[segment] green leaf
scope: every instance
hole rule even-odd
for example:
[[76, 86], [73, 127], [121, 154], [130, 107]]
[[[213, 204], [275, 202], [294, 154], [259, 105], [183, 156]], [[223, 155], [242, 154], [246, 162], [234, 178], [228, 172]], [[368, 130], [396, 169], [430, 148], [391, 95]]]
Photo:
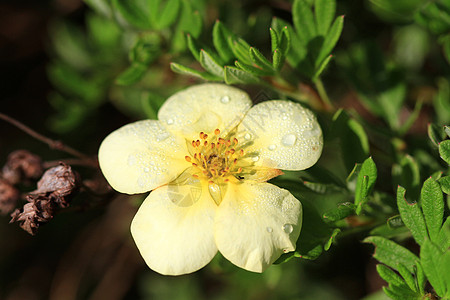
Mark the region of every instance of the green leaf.
[[450, 217], [447, 217], [442, 227], [439, 232], [437, 245], [439, 245], [444, 252], [450, 248]]
[[84, 2], [92, 8], [97, 14], [102, 15], [108, 18], [111, 18], [112, 16], [112, 10], [110, 4], [108, 0], [84, 0]]
[[414, 238], [419, 245], [423, 245], [424, 241], [428, 239], [428, 235], [427, 230], [422, 212], [419, 207], [418, 203], [408, 203], [405, 197], [406, 190], [402, 187], [398, 185], [397, 194], [397, 203], [402, 220], [411, 232]]
[[439, 183], [443, 192], [449, 195], [450, 195], [450, 176], [444, 176], [439, 179]]
[[450, 126], [444, 126], [444, 130], [448, 137], [450, 137]]
[[200, 62], [200, 53], [202, 49], [204, 49], [205, 48], [201, 46], [196, 39], [189, 34], [187, 34], [187, 44], [190, 51], [196, 60]]
[[445, 135], [445, 133], [440, 126], [436, 125], [437, 124], [430, 123], [427, 128], [428, 136], [432, 142], [436, 147], [438, 147], [440, 142], [444, 139]]
[[443, 195], [440, 187], [437, 181], [430, 178], [424, 182], [421, 192], [421, 204], [426, 223], [431, 241], [437, 242], [438, 235], [441, 228], [442, 223], [444, 214], [444, 206]]
[[334, 17], [336, 8], [336, 4], [335, 0], [316, 0], [314, 9], [317, 32], [320, 35], [325, 35], [328, 31]]
[[320, 65], [316, 70], [316, 71], [312, 79], [313, 82], [317, 81], [317, 80], [322, 73], [333, 57], [334, 56], [330, 55], [326, 58], [324, 59]]
[[441, 257], [439, 266], [438, 267], [438, 273], [442, 276], [442, 280], [444, 285], [444, 290], [446, 290], [445, 295], [447, 299], [450, 298], [450, 271], [449, 273], [450, 267], [450, 252], [448, 249]]
[[200, 59], [199, 61], [203, 68], [210, 73], [218, 77], [224, 78], [224, 71], [222, 66], [214, 59], [212, 57], [209, 53], [202, 49], [200, 52]]
[[358, 177], [355, 192], [355, 197], [356, 213], [359, 214], [363, 206], [367, 201], [368, 196], [372, 190], [377, 178], [377, 169], [373, 160], [370, 156], [369, 158], [365, 160], [361, 167]]
[[229, 29], [224, 26], [218, 19], [213, 28], [213, 43], [216, 50], [219, 54], [222, 59], [226, 62], [230, 62], [234, 57], [233, 51], [230, 47], [228, 40], [230, 39], [235, 39], [235, 35], [231, 33]]
[[422, 296], [412, 291], [405, 285], [401, 286], [390, 285], [388, 289], [383, 288], [383, 289], [387, 295], [393, 299], [406, 300], [422, 300]]
[[145, 74], [147, 70], [147, 66], [142, 64], [136, 63], [128, 67], [126, 70], [119, 74], [115, 81], [117, 85], [124, 85], [124, 86], [133, 84], [139, 81]]
[[228, 41], [231, 48], [235, 57], [240, 61], [248, 65], [252, 65], [252, 60], [249, 54], [250, 45], [244, 40], [240, 38], [234, 40], [230, 37]]
[[[420, 255], [421, 263], [425, 273], [430, 283], [433, 287], [437, 294], [441, 297], [445, 296], [446, 288], [445, 284], [443, 281], [442, 275], [439, 271], [439, 267], [442, 253], [439, 249], [432, 241], [426, 240], [423, 244], [421, 248]], [[448, 273], [448, 270], [445, 271]]]
[[171, 52], [176, 53], [184, 51], [186, 47], [186, 35], [189, 34], [194, 38], [198, 38], [202, 30], [203, 21], [202, 16], [199, 12], [194, 10], [190, 1], [186, 0], [181, 0], [181, 6], [179, 19], [175, 28], [174, 34], [172, 38], [171, 48]]
[[327, 56], [328, 56], [335, 46], [341, 35], [343, 29], [344, 21], [344, 16], [341, 16], [337, 17], [332, 26], [330, 30], [325, 37], [323, 44], [318, 55], [317, 56], [315, 63], [316, 66], [319, 66]]
[[437, 124], [443, 125], [448, 123], [450, 119], [450, 101], [447, 100], [450, 99], [450, 83], [448, 79], [442, 78], [438, 80], [438, 85], [439, 89], [437, 95], [434, 97], [433, 102], [434, 110], [437, 117]]
[[149, 12], [146, 6], [146, 1], [140, 0], [111, 0], [113, 6], [115, 11], [120, 14], [121, 17], [129, 24], [141, 29], [150, 29], [152, 26]]
[[397, 270], [398, 270], [400, 274], [403, 278], [407, 285], [412, 291], [417, 292], [417, 288], [415, 280], [412, 274], [411, 273], [403, 264], [399, 263], [397, 266]]
[[356, 208], [354, 204], [350, 202], [345, 202], [347, 203], [340, 203], [338, 207], [323, 214], [323, 218], [325, 222], [333, 222], [341, 220], [355, 213]]
[[397, 185], [401, 185], [407, 189], [411, 199], [418, 199], [420, 192], [420, 180], [419, 167], [417, 163], [413, 157], [409, 155], [404, 155], [400, 160], [399, 164], [394, 164], [392, 168], [393, 183]]
[[283, 65], [285, 57], [281, 50], [280, 49], [276, 49], [273, 53], [273, 58], [272, 56], [273, 64], [273, 68], [277, 71], [279, 71]]
[[248, 72], [235, 68], [236, 67], [225, 66], [224, 69], [224, 78], [226, 83], [229, 84], [234, 84], [239, 83], [248, 84], [257, 83], [259, 82], [259, 78], [255, 76]]
[[272, 72], [274, 71], [272, 64], [269, 60], [262, 55], [260, 51], [253, 47], [250, 47], [249, 50], [249, 54], [254, 64], [255, 64], [265, 71]]
[[417, 101], [416, 103], [413, 111], [409, 116], [406, 121], [402, 124], [398, 130], [399, 135], [404, 135], [408, 132], [411, 127], [415, 122], [419, 116], [423, 103], [422, 101]]
[[282, 52], [284, 56], [287, 56], [290, 49], [291, 42], [291, 38], [290, 33], [287, 27], [288, 26], [284, 26], [281, 31], [279, 43], [279, 48]]
[[156, 20], [156, 27], [159, 29], [163, 29], [168, 27], [173, 24], [176, 20], [178, 16], [181, 5], [180, 0], [168, 0], [163, 2], [164, 7], [160, 10], [158, 12]]
[[310, 6], [306, 0], [295, 0], [292, 8], [293, 22], [298, 36], [302, 42], [305, 46], [316, 34], [316, 30], [312, 11]]
[[235, 66], [243, 70], [256, 76], [268, 76], [273, 74], [273, 72], [268, 72], [259, 68], [237, 61], [235, 61]]
[[415, 266], [415, 271], [417, 284], [420, 294], [422, 294], [423, 296], [425, 290], [425, 286], [427, 282], [427, 279], [423, 270], [423, 268], [420, 263], [417, 263]]
[[334, 229], [330, 237], [326, 243], [325, 242], [324, 249], [326, 251], [328, 251], [333, 243], [335, 242], [336, 238], [336, 237], [341, 231], [341, 229], [337, 228], [335, 229]]
[[139, 37], [133, 47], [130, 51], [129, 56], [131, 62], [140, 64], [144, 65], [148, 65], [156, 59], [161, 53], [161, 44], [162, 42], [159, 35], [151, 33], [147, 34], [144, 34]]
[[415, 263], [419, 260], [417, 256], [405, 248], [394, 242], [385, 238], [378, 236], [371, 236], [366, 238], [363, 242], [367, 243], [371, 243], [375, 245], [375, 249], [374, 258], [394, 269], [398, 268], [397, 267], [398, 263], [402, 263], [410, 272], [413, 272]]
[[269, 28], [270, 35], [271, 39], [271, 48], [272, 52], [277, 51], [275, 50], [279, 48], [279, 38], [277, 32], [273, 28]]
[[222, 81], [222, 78], [218, 77], [206, 72], [202, 72], [182, 65], [175, 63], [172, 62], [170, 65], [171, 69], [175, 72], [180, 74], [192, 76], [200, 78], [209, 81]]
[[450, 165], [450, 140], [445, 140], [439, 144], [439, 153], [441, 157], [446, 163]]
[[393, 270], [379, 263], [376, 267], [377, 271], [381, 278], [387, 282], [387, 283], [398, 286], [401, 286], [405, 284], [401, 277], [396, 274]]

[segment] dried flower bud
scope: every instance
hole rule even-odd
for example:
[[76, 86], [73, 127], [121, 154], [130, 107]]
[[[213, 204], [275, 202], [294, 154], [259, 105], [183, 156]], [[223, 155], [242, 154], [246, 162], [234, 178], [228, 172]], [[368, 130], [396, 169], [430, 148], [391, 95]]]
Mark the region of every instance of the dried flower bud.
[[79, 177], [77, 173], [73, 171], [69, 165], [62, 163], [58, 166], [47, 170], [37, 184], [38, 189], [30, 193], [33, 195], [39, 195], [57, 203], [61, 208], [67, 207], [69, 204], [69, 196], [79, 188]]
[[43, 224], [51, 220], [58, 210], [69, 206], [70, 198], [79, 187], [79, 177], [77, 173], [73, 171], [69, 165], [62, 163], [58, 166], [47, 170], [37, 184], [38, 189], [30, 193], [27, 197], [28, 203], [20, 210], [18, 209], [11, 214], [12, 218], [10, 222], [19, 222], [22, 228], [32, 235], [36, 234], [37, 229]]
[[11, 212], [15, 207], [20, 196], [20, 194], [18, 190], [8, 182], [6, 180], [0, 179], [0, 213], [1, 215], [5, 215]]
[[9, 155], [6, 163], [2, 170], [3, 176], [1, 176], [11, 184], [16, 184], [23, 180], [34, 179], [38, 178], [42, 175], [43, 171], [42, 161], [40, 157], [26, 150], [18, 150], [13, 152]]

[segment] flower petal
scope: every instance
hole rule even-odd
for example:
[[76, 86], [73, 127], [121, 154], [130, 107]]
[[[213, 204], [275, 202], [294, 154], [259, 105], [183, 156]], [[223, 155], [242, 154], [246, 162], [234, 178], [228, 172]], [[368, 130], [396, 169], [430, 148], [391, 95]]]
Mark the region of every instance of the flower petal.
[[244, 115], [249, 109], [252, 103], [248, 95], [242, 90], [222, 84], [203, 84], [190, 87], [171, 96], [159, 110], [158, 117], [164, 124], [167, 124], [169, 130], [181, 131], [185, 137], [189, 139], [198, 137], [199, 132], [212, 133], [217, 127], [223, 132], [230, 131], [241, 121]]
[[100, 147], [99, 152], [99, 163], [102, 171], [111, 186], [117, 191], [130, 194], [146, 192], [151, 190], [174, 179], [185, 169], [191, 165], [183, 159], [187, 153], [186, 144], [184, 140], [176, 137], [166, 131], [159, 121], [151, 120], [146, 120], [129, 124], [118, 129], [105, 138]]
[[215, 224], [215, 238], [218, 249], [226, 258], [236, 265], [247, 270], [255, 272], [262, 272], [274, 262], [282, 253], [295, 250], [296, 241], [300, 233], [302, 217], [302, 204], [287, 191], [268, 183], [242, 183], [242, 184], [229, 184], [225, 198], [217, 210]]
[[300, 170], [308, 168], [317, 162], [320, 156], [323, 145], [322, 131], [313, 113], [299, 104], [289, 101], [273, 100], [260, 103], [251, 108], [244, 118], [238, 129], [238, 139], [250, 144], [244, 151], [252, 156], [257, 165], [287, 170]]
[[[139, 209], [132, 222], [131, 231], [136, 244], [142, 256], [150, 268], [164, 275], [179, 275], [193, 272], [208, 264], [217, 252], [213, 235], [213, 226], [215, 210], [215, 206], [206, 189], [201, 189], [200, 182], [197, 186], [192, 184], [180, 186], [170, 185], [161, 187], [151, 192]], [[185, 196], [194, 198], [191, 206], [180, 206], [176, 202]], [[180, 196], [173, 197], [176, 193]]]

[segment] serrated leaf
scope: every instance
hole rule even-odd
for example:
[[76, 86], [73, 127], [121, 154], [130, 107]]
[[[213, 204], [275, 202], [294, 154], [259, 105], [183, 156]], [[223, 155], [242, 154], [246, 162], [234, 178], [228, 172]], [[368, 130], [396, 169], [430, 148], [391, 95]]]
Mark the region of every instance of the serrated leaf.
[[257, 83], [259, 82], [259, 78], [255, 76], [248, 72], [235, 68], [236, 67], [225, 66], [224, 69], [224, 78], [226, 83], [229, 84], [234, 84], [239, 83], [248, 84]]
[[439, 144], [439, 153], [441, 157], [446, 163], [450, 165], [450, 140], [446, 140], [440, 143]]
[[212, 57], [209, 53], [202, 49], [200, 52], [200, 59], [199, 61], [203, 68], [210, 73], [218, 77], [224, 78], [224, 71], [222, 66], [214, 59]]
[[295, 0], [292, 9], [293, 21], [298, 37], [302, 40], [303, 44], [307, 44], [316, 34], [316, 30], [312, 11], [310, 6], [307, 1], [303, 0]]
[[187, 42], [188, 48], [196, 60], [200, 62], [200, 51], [205, 48], [201, 46], [196, 39], [189, 34], [187, 34]]
[[443, 133], [440, 127], [435, 124], [431, 123], [428, 126], [427, 130], [428, 136], [433, 144], [437, 147], [439, 146], [439, 144], [443, 139], [442, 133]]
[[399, 164], [394, 164], [392, 168], [393, 183], [397, 185], [401, 185], [407, 189], [409, 194], [412, 199], [418, 199], [420, 192], [420, 178], [419, 167], [417, 163], [413, 157], [409, 155], [405, 155], [405, 156], [401, 158]]
[[249, 54], [251, 58], [253, 63], [260, 67], [262, 69], [268, 72], [272, 72], [273, 74], [274, 70], [272, 64], [269, 60], [262, 55], [260, 51], [253, 47], [250, 47], [249, 50]]
[[[291, 25], [284, 21], [277, 18], [273, 18], [272, 25], [275, 29], [282, 32], [287, 32], [286, 37], [289, 37], [289, 50], [285, 54], [290, 65], [297, 68], [301, 62], [306, 58], [307, 52], [306, 44], [301, 41], [298, 37]], [[280, 39], [280, 47], [283, 48], [283, 36]]]
[[405, 224], [411, 232], [414, 238], [419, 245], [423, 245], [424, 241], [428, 239], [428, 235], [423, 214], [417, 202], [415, 203], [408, 203], [405, 197], [406, 190], [402, 187], [398, 185], [397, 192], [397, 203], [401, 218]]
[[401, 277], [394, 272], [393, 270], [382, 264], [378, 264], [376, 267], [377, 271], [381, 278], [387, 282], [389, 284], [400, 286], [405, 284]]
[[324, 221], [329, 222], [333, 222], [341, 220], [355, 213], [356, 208], [354, 204], [349, 202], [347, 202], [339, 205], [337, 208], [327, 212], [323, 214]]
[[179, 19], [175, 28], [174, 34], [171, 41], [171, 52], [176, 53], [186, 50], [186, 34], [190, 34], [193, 38], [198, 38], [202, 30], [203, 20], [201, 15], [198, 11], [194, 11], [190, 1], [185, 0], [181, 0], [181, 6]]
[[424, 183], [421, 192], [421, 204], [426, 223], [431, 241], [437, 242], [438, 235], [441, 228], [442, 223], [444, 214], [444, 206], [443, 195], [440, 187], [438, 183], [433, 179], [429, 178]]
[[442, 279], [444, 286], [445, 294], [446, 298], [449, 298], [450, 294], [450, 271], [449, 273], [450, 267], [450, 251], [447, 250], [441, 257], [438, 272], [442, 277]]
[[397, 269], [400, 274], [406, 283], [407, 285], [412, 291], [417, 292], [417, 288], [415, 280], [412, 274], [411, 273], [403, 264], [399, 263], [397, 266]]
[[182, 65], [175, 63], [172, 62], [170, 65], [171, 69], [175, 72], [180, 74], [192, 76], [200, 78], [209, 81], [222, 81], [222, 78], [218, 77], [206, 72], [202, 72]]
[[272, 52], [279, 48], [279, 38], [277, 32], [273, 28], [269, 28], [269, 31], [271, 39], [271, 48]]
[[322, 64], [324, 59], [328, 56], [335, 46], [341, 35], [343, 29], [344, 21], [344, 16], [340, 16], [338, 17], [337, 17], [329, 31], [326, 35], [319, 53], [316, 59], [315, 63], [316, 67]]
[[163, 2], [164, 7], [160, 10], [159, 11], [156, 20], [156, 27], [159, 29], [163, 29], [168, 27], [173, 24], [176, 20], [180, 10], [181, 5], [180, 0], [168, 0]]
[[320, 35], [324, 35], [327, 33], [330, 26], [333, 20], [335, 14], [336, 6], [336, 2], [333, 0], [316, 0], [315, 3], [315, 8], [314, 8], [316, 24], [317, 32]]
[[450, 195], [450, 176], [444, 176], [439, 179], [439, 183], [443, 192], [449, 195]]
[[152, 26], [149, 12], [148, 11], [145, 6], [145, 1], [133, 0], [111, 0], [114, 8], [114, 11], [119, 13], [122, 18], [129, 24], [141, 29], [150, 29]]
[[421, 295], [410, 290], [406, 285], [401, 286], [397, 286], [393, 285], [388, 288], [391, 293], [390, 295], [388, 294], [392, 299], [409, 300], [422, 300], [422, 296]]
[[437, 294], [442, 298], [445, 294], [446, 288], [442, 276], [439, 271], [439, 266], [442, 254], [442, 253], [436, 245], [427, 239], [423, 244], [421, 248], [420, 255], [421, 263], [425, 273], [430, 283], [433, 287]]
[[375, 245], [375, 249], [374, 258], [394, 269], [396, 269], [398, 263], [402, 263], [410, 272], [413, 272], [415, 263], [419, 260], [418, 257], [411, 252], [407, 249], [394, 242], [383, 237], [377, 236], [371, 236], [366, 238], [363, 242], [367, 243], [371, 243]]
[[219, 54], [222, 59], [226, 62], [230, 62], [234, 57], [233, 51], [230, 47], [228, 40], [230, 39], [235, 39], [235, 37], [228, 28], [226, 28], [218, 19], [213, 28], [213, 43], [216, 50]]
[[450, 137], [450, 126], [444, 126], [444, 130], [448, 137]]
[[143, 77], [147, 70], [147, 66], [142, 64], [135, 63], [130, 66], [125, 70], [121, 73], [118, 76], [115, 81], [117, 85], [124, 85], [124, 86], [133, 84], [137, 82]]

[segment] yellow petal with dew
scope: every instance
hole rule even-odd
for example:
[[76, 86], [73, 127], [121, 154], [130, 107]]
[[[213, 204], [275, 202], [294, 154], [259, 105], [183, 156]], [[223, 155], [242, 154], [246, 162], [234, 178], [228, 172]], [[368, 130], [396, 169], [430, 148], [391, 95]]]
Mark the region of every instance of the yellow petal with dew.
[[301, 203], [291, 194], [287, 190], [281, 189], [269, 183], [253, 183], [246, 182], [238, 184], [229, 184], [226, 194], [216, 213], [214, 234], [217, 246], [223, 256], [239, 267], [255, 272], [262, 272], [284, 253], [295, 250], [296, 242], [300, 233], [302, 221], [302, 210]]
[[176, 137], [170, 133], [163, 127], [159, 121], [151, 120], [146, 120], [129, 124], [122, 127], [108, 135], [102, 143], [99, 150], [99, 163], [102, 171], [111, 186], [117, 191], [130, 194], [140, 193], [149, 191], [176, 178], [183, 170], [191, 165], [183, 159], [187, 151], [184, 139]]
[[[165, 275], [180, 275], [194, 272], [201, 268], [211, 261], [217, 251], [213, 236], [214, 215], [216, 206], [210, 197], [206, 187], [203, 189], [198, 180], [185, 185], [171, 185], [163, 186], [151, 192], [139, 209], [132, 222], [131, 231], [136, 244], [143, 258], [149, 267], [155, 271]], [[179, 205], [179, 199], [190, 198], [191, 205]]]
[[209, 83], [190, 87], [175, 94], [168, 99], [166, 101], [159, 111], [158, 116], [159, 120], [165, 124], [169, 130], [179, 132], [189, 140], [197, 139], [200, 132], [212, 133], [217, 127], [221, 130], [223, 134], [232, 129], [241, 121], [244, 115], [249, 109], [252, 103], [248, 95], [242, 90], [223, 84], [213, 84]]
[[302, 170], [310, 167], [316, 163], [322, 153], [323, 143], [322, 131], [316, 118], [312, 112], [299, 104], [290, 101], [276, 100], [272, 100], [260, 103], [251, 108], [244, 118], [238, 129], [238, 140], [245, 142], [249, 146], [245, 148], [247, 155], [251, 156], [256, 165], [286, 170]]

